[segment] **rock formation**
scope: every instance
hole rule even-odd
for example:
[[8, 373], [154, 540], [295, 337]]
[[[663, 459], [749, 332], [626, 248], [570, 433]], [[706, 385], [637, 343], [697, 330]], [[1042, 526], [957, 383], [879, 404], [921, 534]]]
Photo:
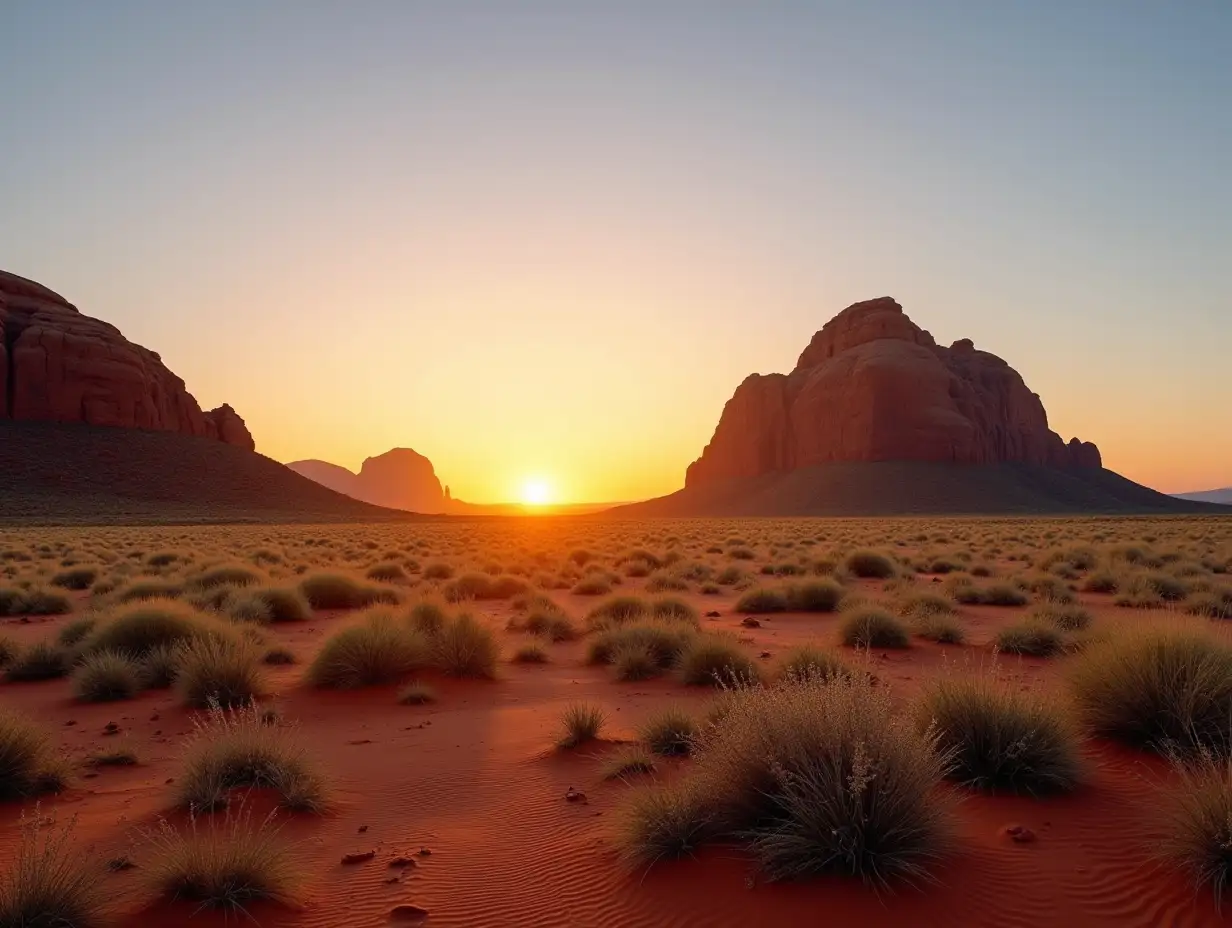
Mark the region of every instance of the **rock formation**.
[[166, 368], [157, 353], [128, 341], [114, 326], [82, 314], [58, 294], [32, 281], [0, 271], [0, 419], [60, 422], [169, 431], [217, 439], [253, 451], [254, 442], [242, 419], [228, 404], [204, 413], [179, 377]]
[[743, 381], [726, 405], [711, 442], [687, 471], [686, 487], [732, 478], [752, 477], [833, 462], [920, 461], [970, 464], [1027, 463], [1067, 470], [1101, 468], [1102, 462], [1097, 446], [1074, 439], [1067, 444], [1050, 428], [1042, 402], [1004, 360], [975, 348], [970, 340], [959, 340], [946, 349], [909, 319], [895, 300], [885, 297], [848, 306], [817, 332], [790, 374], [751, 375]]
[[448, 510], [445, 493], [429, 459], [408, 448], [398, 448], [364, 461], [358, 474], [337, 465], [318, 460], [291, 461], [287, 466], [304, 476], [337, 491], [364, 501], [387, 507], [423, 513], [439, 513]]

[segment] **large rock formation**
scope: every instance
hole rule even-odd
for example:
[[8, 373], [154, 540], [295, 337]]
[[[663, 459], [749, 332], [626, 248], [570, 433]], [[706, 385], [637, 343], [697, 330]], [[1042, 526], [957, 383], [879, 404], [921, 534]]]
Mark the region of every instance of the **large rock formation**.
[[1067, 444], [1050, 428], [1042, 402], [1004, 360], [975, 348], [970, 340], [960, 340], [948, 348], [937, 345], [930, 333], [916, 326], [893, 299], [885, 297], [848, 306], [817, 332], [790, 374], [751, 375], [742, 382], [726, 405], [711, 442], [687, 471], [686, 488], [732, 478], [744, 478], [837, 462], [921, 461], [969, 464], [1027, 463], [1065, 470], [1101, 468], [1102, 462], [1097, 446], [1074, 439]]
[[364, 461], [358, 474], [340, 466], [312, 459], [288, 463], [288, 467], [306, 477], [344, 494], [376, 505], [422, 513], [440, 513], [450, 508], [440, 482], [429, 459], [408, 448], [398, 448]]
[[166, 368], [157, 353], [128, 341], [114, 326], [84, 315], [59, 295], [37, 283], [0, 271], [0, 419], [59, 422], [169, 431], [216, 439], [252, 451], [255, 444], [242, 419], [228, 404], [204, 413], [179, 377]]

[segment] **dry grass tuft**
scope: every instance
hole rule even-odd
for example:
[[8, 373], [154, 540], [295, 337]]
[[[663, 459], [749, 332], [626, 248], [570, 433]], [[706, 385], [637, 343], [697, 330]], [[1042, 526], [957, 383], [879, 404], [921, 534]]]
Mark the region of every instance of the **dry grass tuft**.
[[21, 838], [12, 867], [0, 882], [0, 925], [4, 928], [95, 928], [105, 922], [99, 888], [98, 870], [69, 846], [75, 819], [60, 829], [46, 825], [40, 808], [36, 805], [30, 815], [23, 815], [20, 822]]

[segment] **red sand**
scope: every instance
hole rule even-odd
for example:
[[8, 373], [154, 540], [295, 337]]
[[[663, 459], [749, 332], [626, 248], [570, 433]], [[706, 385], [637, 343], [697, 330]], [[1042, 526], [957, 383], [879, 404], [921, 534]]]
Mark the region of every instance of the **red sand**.
[[[599, 770], [610, 743], [566, 753], [552, 749], [561, 708], [577, 699], [599, 702], [609, 711], [608, 739], [630, 738], [641, 716], [671, 700], [701, 706], [711, 694], [669, 680], [617, 684], [604, 669], [583, 665], [584, 641], [552, 646], [547, 666], [503, 664], [498, 682], [434, 681], [440, 700], [422, 708], [397, 705], [392, 686], [342, 694], [309, 690], [299, 683], [304, 665], [272, 669], [273, 702], [300, 730], [335, 780], [336, 806], [324, 816], [283, 816], [287, 835], [296, 842], [308, 883], [304, 903], [297, 911], [258, 905], [251, 912], [263, 925], [316, 927], [389, 925], [394, 907], [409, 904], [429, 910], [425, 924], [444, 926], [725, 926], [813, 924], [876, 926], [1195, 926], [1221, 923], [1210, 894], [1150, 858], [1160, 832], [1156, 786], [1170, 775], [1163, 764], [1144, 755], [1098, 743], [1090, 749], [1091, 783], [1074, 796], [1044, 800], [966, 795], [958, 809], [959, 849], [930, 886], [878, 895], [854, 881], [834, 878], [795, 884], [757, 884], [748, 860], [736, 849], [710, 848], [699, 859], [665, 864], [647, 873], [627, 874], [616, 861], [610, 834], [629, 785], [601, 780]], [[59, 820], [77, 815], [76, 841], [104, 859], [124, 852], [138, 868], [104, 876], [107, 893], [118, 895], [118, 925], [163, 928], [181, 925], [194, 909], [186, 903], [145, 908], [140, 831], [170, 812], [170, 778], [177, 776], [180, 745], [191, 727], [189, 716], [166, 691], [109, 706], [73, 703], [67, 681], [0, 686], [3, 700], [50, 726], [75, 756], [119, 741], [135, 747], [143, 762], [132, 768], [105, 768], [42, 805]], [[902, 696], [948, 663], [991, 661], [988, 643], [998, 627], [1022, 618], [1023, 609], [962, 609], [971, 644], [959, 649], [918, 642], [906, 652], [873, 655], [876, 674]], [[692, 597], [699, 610], [723, 613], [703, 625], [738, 631], [754, 654], [810, 639], [833, 640], [834, 616], [773, 615], [758, 629], [742, 630], [730, 597]], [[306, 662], [325, 636], [350, 621], [346, 614], [328, 614], [299, 627], [273, 626], [269, 632]], [[1000, 659], [1003, 671], [1053, 686], [1059, 661]], [[0, 857], [10, 857], [23, 805], [1, 806]], [[3, 625], [19, 641], [42, 639], [67, 619]], [[524, 637], [503, 630], [510, 609], [501, 605], [477, 609], [500, 629], [507, 656]], [[398, 881], [389, 858], [429, 849]], [[1015, 844], [1002, 829], [1022, 824], [1037, 834], [1034, 843]], [[575, 617], [584, 614], [593, 599], [557, 596]], [[376, 850], [372, 861], [343, 867], [343, 854]], [[1122, 613], [1098, 598], [1086, 598], [1102, 618]], [[587, 803], [569, 803], [564, 797], [570, 786], [585, 792]], [[192, 924], [221, 925], [222, 916], [203, 912]], [[123, 729], [116, 737], [101, 734], [111, 720]]]

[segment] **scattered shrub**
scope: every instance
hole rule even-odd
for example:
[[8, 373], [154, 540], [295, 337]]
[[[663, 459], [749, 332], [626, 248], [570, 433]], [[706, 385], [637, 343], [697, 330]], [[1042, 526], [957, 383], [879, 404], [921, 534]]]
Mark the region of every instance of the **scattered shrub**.
[[141, 690], [144, 680], [141, 666], [137, 661], [123, 653], [108, 651], [99, 651], [86, 656], [74, 671], [72, 682], [75, 699], [85, 702], [99, 702], [131, 699]]
[[549, 662], [549, 658], [547, 653], [542, 646], [535, 644], [528, 644], [520, 647], [515, 653], [513, 657], [513, 662], [523, 664], [541, 664]]
[[454, 677], [493, 679], [496, 674], [496, 667], [499, 656], [499, 646], [491, 630], [469, 614], [463, 613], [454, 618], [438, 635], [433, 643], [433, 662], [442, 672]]
[[419, 682], [412, 682], [406, 686], [399, 692], [398, 699], [399, 703], [405, 705], [421, 705], [437, 701], [436, 691], [429, 685]]
[[71, 590], [84, 590], [90, 588], [96, 581], [98, 574], [98, 569], [90, 567], [79, 567], [56, 573], [51, 579], [52, 585]]
[[172, 900], [181, 899], [199, 903], [202, 908], [213, 908], [249, 916], [246, 907], [258, 899], [287, 905], [295, 900], [302, 879], [288, 844], [282, 838], [272, 815], [254, 823], [248, 809], [228, 811], [221, 821], [205, 821], [193, 816], [185, 829], [177, 829], [165, 821], [145, 834], [153, 851], [148, 878], [151, 887], [161, 897]]
[[308, 668], [305, 677], [310, 684], [318, 688], [349, 689], [395, 682], [429, 663], [429, 641], [406, 623], [397, 622], [389, 612], [377, 610], [369, 613], [361, 622], [337, 632], [327, 640]]
[[754, 661], [744, 653], [736, 643], [718, 635], [699, 635], [691, 640], [679, 658], [679, 668], [682, 681], [688, 685], [727, 685], [736, 682], [750, 682], [759, 679], [759, 670]]
[[1204, 749], [1226, 757], [1232, 744], [1232, 647], [1205, 634], [1202, 629], [1179, 626], [1132, 626], [1118, 630], [1118, 634], [1078, 654], [1072, 670], [1071, 684], [1085, 723], [1096, 733], [1162, 753], [1174, 751], [1189, 755]]
[[369, 567], [365, 573], [366, 579], [384, 583], [396, 583], [405, 582], [408, 578], [403, 566], [395, 562], [382, 562]]
[[1077, 736], [1063, 708], [1038, 696], [1015, 691], [989, 677], [947, 677], [931, 683], [920, 700], [919, 717], [922, 728], [933, 726], [941, 749], [952, 757], [951, 777], [968, 787], [983, 790], [1002, 790], [1037, 795], [1069, 791], [1076, 787], [1082, 775]]
[[949, 768], [935, 736], [895, 713], [888, 692], [863, 677], [804, 680], [771, 689], [752, 687], [733, 692], [725, 701], [724, 709], [696, 745], [692, 771], [682, 783], [636, 795], [623, 824], [620, 844], [627, 861], [641, 865], [686, 853], [711, 836], [745, 840], [763, 872], [771, 879], [800, 877], [823, 872], [847, 873], [877, 885], [926, 879], [931, 866], [950, 846], [950, 803], [934, 789]]
[[651, 773], [656, 769], [655, 757], [645, 749], [639, 746], [632, 746], [619, 751], [606, 760], [602, 768], [602, 776], [604, 780], [621, 779], [628, 779], [633, 776]]
[[28, 718], [12, 710], [0, 708], [0, 800], [8, 800], [63, 790], [67, 780], [68, 763], [52, 749], [49, 737]]
[[856, 577], [864, 578], [887, 579], [895, 576], [896, 572], [894, 561], [888, 556], [871, 550], [858, 550], [850, 554], [845, 558], [844, 563], [846, 570]]
[[681, 756], [690, 753], [693, 741], [697, 734], [698, 726], [692, 716], [679, 707], [668, 707], [657, 711], [642, 722], [638, 729], [638, 737], [652, 753], [663, 756]]
[[182, 772], [175, 782], [178, 805], [189, 810], [208, 811], [228, 806], [231, 791], [237, 788], [266, 788], [278, 793], [284, 806], [296, 810], [318, 812], [325, 808], [327, 799], [325, 780], [315, 763], [309, 759], [294, 731], [288, 727], [267, 725], [255, 705], [231, 710], [214, 708], [194, 720], [194, 731], [186, 746]]
[[253, 646], [246, 642], [233, 642], [217, 638], [205, 637], [182, 644], [178, 658], [175, 685], [183, 702], [190, 707], [206, 708], [212, 705], [230, 708], [246, 705], [265, 692], [265, 688], [259, 654]]
[[829, 650], [814, 644], [805, 644], [792, 647], [781, 656], [775, 666], [774, 677], [777, 681], [796, 682], [803, 680], [824, 680], [834, 676], [848, 676], [853, 672], [843, 659]]
[[586, 742], [596, 739], [606, 719], [605, 713], [598, 705], [583, 703], [575, 703], [566, 707], [561, 716], [562, 733], [557, 742], [558, 747], [567, 749], [576, 747]]
[[781, 613], [788, 611], [788, 598], [785, 590], [779, 589], [757, 588], [744, 593], [735, 604], [736, 611], [751, 614]]
[[346, 574], [325, 572], [318, 572], [307, 575], [300, 581], [299, 589], [313, 609], [355, 609], [378, 604], [397, 604], [398, 598], [396, 591], [386, 587], [367, 585]]
[[593, 596], [610, 594], [611, 586], [604, 576], [592, 575], [583, 579], [573, 586], [571, 592], [576, 595]]
[[215, 618], [184, 603], [168, 600], [152, 600], [127, 606], [100, 623], [83, 645], [87, 651], [107, 650], [125, 653], [139, 658], [158, 646], [174, 646], [188, 640], [209, 635], [229, 637], [234, 633]]
[[20, 822], [21, 836], [13, 864], [0, 882], [0, 926], [7, 928], [95, 928], [103, 924], [103, 907], [96, 867], [76, 853], [70, 846], [73, 822], [61, 828], [49, 829], [39, 808], [35, 807], [31, 815], [23, 815]]
[[1198, 889], [1209, 885], [1219, 906], [1232, 872], [1232, 855], [1228, 852], [1232, 844], [1232, 761], [1200, 750], [1194, 758], [1174, 758], [1177, 780], [1164, 795], [1167, 829], [1160, 853], [1163, 858], [1188, 874]]
[[1093, 617], [1089, 611], [1079, 606], [1071, 605], [1044, 605], [1035, 611], [1032, 616], [1033, 621], [1052, 625], [1062, 631], [1069, 632], [1084, 631], [1092, 625]]
[[1057, 627], [1037, 620], [1028, 620], [1006, 628], [999, 632], [995, 640], [996, 649], [1003, 652], [1036, 657], [1047, 657], [1058, 653], [1064, 649], [1064, 640]]
[[650, 611], [646, 601], [634, 597], [620, 596], [605, 601], [591, 611], [587, 616], [587, 625], [594, 630], [615, 625], [620, 625], [646, 617]]
[[45, 639], [19, 651], [5, 665], [5, 678], [12, 682], [32, 682], [60, 678], [68, 675], [71, 669], [71, 655], [67, 649], [55, 642]]
[[910, 646], [910, 639], [906, 628], [898, 619], [886, 612], [873, 608], [865, 608], [853, 612], [844, 619], [840, 627], [841, 642], [847, 646], [867, 649], [876, 648], [904, 648]]

